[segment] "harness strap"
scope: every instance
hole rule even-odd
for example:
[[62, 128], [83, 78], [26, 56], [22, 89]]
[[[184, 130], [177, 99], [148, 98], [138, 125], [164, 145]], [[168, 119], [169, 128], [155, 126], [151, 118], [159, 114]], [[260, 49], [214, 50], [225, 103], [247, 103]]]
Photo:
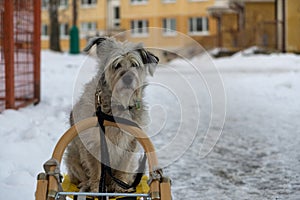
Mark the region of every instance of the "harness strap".
[[[102, 107], [98, 106], [96, 113], [100, 127], [100, 133], [101, 155], [101, 174], [99, 186], [99, 192], [103, 193], [106, 192], [105, 179], [106, 181], [106, 174], [108, 174], [112, 179], [114, 181], [121, 187], [124, 189], [136, 188], [136, 187], [139, 183], [143, 175], [143, 171], [145, 170], [146, 160], [146, 154], [144, 154], [143, 158], [140, 162], [139, 165], [138, 172], [136, 175], [134, 182], [130, 185], [117, 178], [113, 176], [110, 164], [109, 154], [106, 140], [105, 133], [104, 120], [110, 121], [112, 122], [133, 126], [139, 128], [141, 128], [135, 122], [119, 117], [115, 117], [102, 112], [101, 108]], [[104, 200], [105, 200], [105, 197], [99, 197], [99, 199]]]
[[103, 113], [100, 106], [97, 109], [96, 115], [97, 115], [99, 123], [100, 123], [101, 120], [101, 122], [100, 126], [102, 125], [103, 127], [100, 128], [103, 128], [104, 126], [103, 125], [104, 120], [106, 120], [112, 122], [123, 124], [136, 127], [140, 129], [141, 129], [138, 124], [130, 120], [123, 118], [106, 114], [107, 113]]

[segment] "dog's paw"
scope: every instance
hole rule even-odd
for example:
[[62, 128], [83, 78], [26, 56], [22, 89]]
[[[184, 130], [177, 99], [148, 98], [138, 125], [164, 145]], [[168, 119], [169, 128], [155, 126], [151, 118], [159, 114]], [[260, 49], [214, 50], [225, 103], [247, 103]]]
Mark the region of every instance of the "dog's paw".
[[90, 180], [90, 192], [99, 192], [99, 181], [101, 180]]
[[80, 190], [80, 192], [88, 192], [90, 187], [88, 183], [88, 181], [83, 181], [85, 182], [81, 182], [78, 186], [78, 187]]
[[120, 193], [132, 193], [136, 191], [135, 188], [133, 188], [125, 189], [116, 184], [115, 184], [111, 187], [113, 187], [113, 192]]

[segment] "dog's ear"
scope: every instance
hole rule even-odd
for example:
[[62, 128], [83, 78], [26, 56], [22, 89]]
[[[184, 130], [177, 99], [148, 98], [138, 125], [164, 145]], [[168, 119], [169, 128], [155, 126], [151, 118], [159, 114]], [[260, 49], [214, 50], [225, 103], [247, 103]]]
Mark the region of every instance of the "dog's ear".
[[138, 51], [142, 59], [144, 66], [145, 64], [148, 68], [148, 70], [151, 76], [153, 76], [154, 73], [157, 65], [159, 61], [159, 58], [152, 53], [144, 49], [139, 49]]
[[105, 37], [95, 37], [91, 39], [90, 39], [87, 45], [83, 50], [85, 53], [88, 53], [91, 48], [95, 45], [97, 45], [97, 46], [103, 42], [104, 41], [108, 39]]

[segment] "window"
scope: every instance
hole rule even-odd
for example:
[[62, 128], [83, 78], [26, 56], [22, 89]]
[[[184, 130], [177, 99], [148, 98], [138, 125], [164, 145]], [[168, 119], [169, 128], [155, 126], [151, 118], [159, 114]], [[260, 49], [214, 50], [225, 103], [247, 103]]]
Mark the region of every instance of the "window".
[[115, 28], [119, 28], [120, 26], [120, 8], [119, 6], [115, 6], [114, 8], [113, 6], [113, 16], [114, 14], [113, 19], [113, 27]]
[[148, 20], [132, 20], [131, 23], [131, 34], [135, 36], [144, 36], [148, 35]]
[[163, 20], [163, 34], [166, 35], [176, 35], [176, 19], [174, 18], [166, 18], [164, 19]]
[[87, 6], [87, 7], [91, 6], [95, 6], [97, 4], [97, 0], [81, 0], [81, 5], [83, 6]]
[[193, 17], [195, 18], [190, 18], [189, 21], [189, 33], [192, 34], [208, 34], [209, 30], [209, 22], [207, 17]]
[[42, 0], [42, 8], [43, 10], [48, 9], [49, 1], [50, 0]]
[[204, 2], [209, 0], [188, 0], [191, 2]]
[[[59, 7], [60, 9], [64, 9], [67, 8], [68, 4], [68, 0], [59, 0]], [[42, 9], [48, 9], [49, 4], [49, 0], [42, 0]]]
[[48, 25], [46, 24], [42, 24], [41, 27], [41, 34], [42, 38], [48, 37], [49, 33], [48, 32]]
[[69, 27], [67, 23], [64, 23], [60, 24], [60, 36], [63, 37], [67, 37], [69, 34]]
[[59, 8], [63, 9], [68, 7], [68, 0], [60, 0], [59, 3]]
[[148, 3], [148, 0], [131, 0], [131, 2], [130, 0], [131, 4], [144, 4]]
[[175, 0], [162, 0], [163, 3], [175, 3], [177, 1]]
[[85, 33], [92, 31], [96, 31], [97, 30], [97, 26], [96, 22], [82, 22], [81, 25], [81, 30], [84, 34]]

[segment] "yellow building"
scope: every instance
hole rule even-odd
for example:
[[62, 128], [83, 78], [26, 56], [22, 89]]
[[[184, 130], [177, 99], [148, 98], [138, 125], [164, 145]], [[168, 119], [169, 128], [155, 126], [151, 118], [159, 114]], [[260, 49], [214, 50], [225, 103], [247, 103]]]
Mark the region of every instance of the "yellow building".
[[249, 47], [254, 45], [264, 47], [270, 49], [276, 49], [276, 30], [275, 9], [275, 5], [274, 0], [220, 0], [212, 6], [208, 8], [210, 15], [217, 19], [217, 30], [218, 34], [217, 35], [218, 47], [222, 47], [227, 49], [236, 50]]
[[276, 13], [278, 24], [279, 22], [277, 29], [277, 41], [279, 49], [283, 51], [300, 53], [300, 42], [299, 38], [300, 32], [300, 1], [298, 0], [276, 0]]
[[261, 47], [267, 50], [287, 52], [300, 52], [300, 40], [298, 39], [300, 34], [300, 0], [216, 0], [214, 5], [208, 8], [209, 14], [217, 20], [217, 46], [225, 48], [233, 51], [249, 47], [250, 46], [256, 46]]
[[[190, 40], [185, 40], [183, 34], [193, 38], [204, 46], [210, 45], [209, 40], [210, 36], [215, 34], [215, 20], [207, 15], [207, 7], [213, 5], [214, 1], [212, 0], [199, 1], [195, 0], [138, 0], [135, 1], [121, 0], [121, 20], [122, 28], [126, 30], [132, 30], [127, 34], [126, 38], [135, 42], [142, 41], [148, 46], [162, 47], [169, 49], [177, 49], [185, 45]], [[150, 29], [146, 27], [153, 27]], [[212, 47], [215, 44], [211, 44]]]
[[[215, 26], [215, 20], [207, 14], [207, 7], [214, 5], [214, 0], [109, 0], [78, 0], [78, 26], [80, 30], [80, 46], [81, 50], [85, 46], [87, 38], [96, 35], [112, 35], [122, 31], [124, 33], [119, 35], [121, 39], [137, 42], [142, 42], [149, 47], [158, 47], [170, 49], [177, 49], [185, 45], [187, 40], [185, 40], [182, 34], [189, 36], [205, 46], [213, 47], [215, 44], [211, 37], [216, 34]], [[59, 16], [61, 40], [61, 46], [64, 51], [69, 50], [69, 41], [68, 32], [72, 23], [72, 0], [60, 0]], [[49, 21], [47, 7], [47, 0], [43, 0], [42, 23], [42, 48], [48, 48], [49, 44], [48, 32], [49, 30]]]
[[[87, 38], [97, 35], [102, 35], [107, 28], [106, 22], [107, 18], [106, 8], [107, 6], [106, 1], [102, 0], [77, 0], [78, 15], [77, 26], [79, 27], [80, 33], [80, 48], [82, 49], [86, 44]], [[73, 12], [72, 4], [72, 0], [60, 0], [59, 11], [60, 35], [61, 47], [63, 51], [69, 51], [69, 31], [72, 25], [72, 10]], [[48, 2], [50, 0], [42, 0], [42, 31], [41, 29], [42, 37], [41, 35], [42, 43], [41, 47], [45, 49], [49, 48], [49, 25]]]
[[[300, 0], [77, 0], [78, 14], [78, 20], [77, 25], [80, 31], [80, 49], [83, 49], [86, 44], [88, 38], [97, 35], [113, 35], [118, 34], [119, 39], [145, 43], [146, 47], [157, 47], [169, 50], [177, 50], [188, 45], [191, 40], [186, 38], [191, 37], [206, 48], [221, 47], [234, 51], [256, 45], [265, 49], [296, 52], [300, 52], [300, 40], [298, 40], [300, 33]], [[72, 4], [73, 0], [60, 0], [59, 15], [61, 42], [62, 51], [69, 51], [69, 30], [72, 24]], [[47, 6], [48, 0], [42, 0], [42, 48], [49, 48], [49, 20]]]

